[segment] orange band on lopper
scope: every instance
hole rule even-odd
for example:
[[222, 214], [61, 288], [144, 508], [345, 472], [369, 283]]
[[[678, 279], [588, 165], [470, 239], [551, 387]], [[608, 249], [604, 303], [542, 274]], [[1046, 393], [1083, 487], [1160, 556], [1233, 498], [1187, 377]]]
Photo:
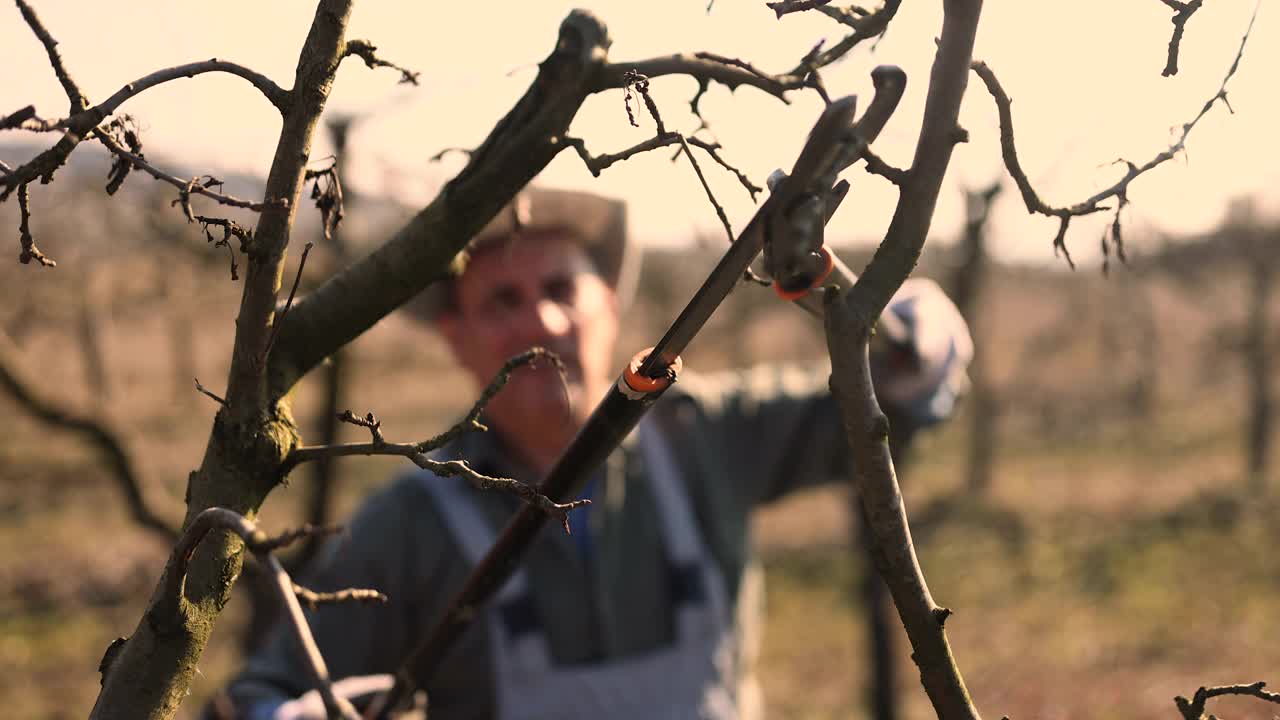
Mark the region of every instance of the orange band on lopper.
[[624, 382], [633, 392], [645, 394], [665, 390], [679, 372], [682, 366], [682, 359], [678, 356], [661, 377], [655, 378], [646, 377], [639, 373], [639, 369], [654, 348], [650, 347], [636, 354], [628, 364], [623, 373]]
[[818, 276], [809, 287], [793, 291], [784, 290], [775, 279], [773, 285], [774, 292], [783, 300], [794, 301], [804, 297], [813, 289], [821, 286], [834, 269], [834, 259], [830, 252], [823, 245], [818, 251], [824, 262], [824, 267]]

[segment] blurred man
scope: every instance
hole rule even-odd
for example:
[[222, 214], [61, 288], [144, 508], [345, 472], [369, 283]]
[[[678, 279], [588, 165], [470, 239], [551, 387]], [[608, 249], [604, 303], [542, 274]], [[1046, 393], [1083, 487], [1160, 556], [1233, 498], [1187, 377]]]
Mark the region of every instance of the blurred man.
[[[836, 405], [826, 390], [826, 373], [764, 368], [710, 379], [683, 374], [583, 491], [594, 503], [570, 514], [571, 535], [551, 529], [539, 533], [520, 569], [459, 641], [434, 677], [420, 678], [433, 720], [461, 718], [758, 718], [762, 704], [752, 670], [759, 639], [761, 577], [751, 555], [750, 520], [753, 509], [797, 488], [845, 477], [847, 447]], [[415, 312], [443, 333], [461, 366], [483, 387], [508, 358], [537, 344], [557, 352], [567, 368], [568, 401], [558, 373], [550, 367], [519, 370], [483, 414], [491, 432], [465, 434], [445, 455], [466, 459], [480, 472], [536, 483], [543, 477], [618, 375], [614, 351], [624, 302], [634, 277], [621, 203], [588, 194], [528, 189], [473, 241], [465, 271], [415, 300]], [[318, 645], [342, 691], [352, 694], [388, 685], [390, 674], [445, 611], [452, 596], [520, 503], [508, 494], [477, 491], [462, 481], [412, 471], [368, 499], [351, 524], [349, 538], [331, 547], [311, 585], [323, 589], [372, 586], [390, 597], [387, 605], [325, 607], [309, 615]], [[880, 356], [878, 382], [894, 421], [919, 428], [949, 415], [971, 348], [962, 320], [934, 284], [915, 282], [891, 306], [909, 333], [908, 346]], [[290, 637], [278, 632], [230, 688], [235, 705], [250, 718], [324, 717]]]

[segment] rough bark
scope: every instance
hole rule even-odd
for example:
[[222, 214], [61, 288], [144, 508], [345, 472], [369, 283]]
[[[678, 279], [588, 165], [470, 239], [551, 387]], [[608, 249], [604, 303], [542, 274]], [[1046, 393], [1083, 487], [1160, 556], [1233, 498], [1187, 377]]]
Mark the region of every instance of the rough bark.
[[[286, 394], [315, 365], [444, 275], [469, 238], [486, 223], [565, 146], [562, 137], [585, 97], [601, 84], [595, 76], [602, 70], [609, 42], [605, 26], [588, 13], [574, 10], [562, 24], [557, 43], [529, 90], [472, 155], [470, 162], [436, 199], [379, 249], [335, 276], [293, 308], [271, 347], [275, 303], [313, 131], [345, 48], [344, 33], [351, 0], [322, 0], [303, 50], [283, 120], [282, 132], [268, 180], [261, 219], [246, 253], [249, 260], [224, 406], [217, 414], [201, 467], [189, 476], [187, 523], [208, 507], [225, 507], [251, 519], [277, 481], [286, 455], [300, 442]], [[215, 621], [240, 570], [242, 541], [221, 531], [201, 544], [190, 564], [184, 595], [175, 602], [164, 597], [165, 577], [134, 633], [122, 646], [114, 647], [104, 668], [104, 688], [93, 711], [92, 718], [171, 718], [182, 700]]]
[[589, 13], [573, 10], [562, 24], [556, 48], [540, 65], [540, 72], [529, 89], [471, 156], [467, 165], [438, 195], [387, 243], [341, 272], [296, 305], [283, 326], [270, 362], [271, 393], [278, 398], [288, 391], [299, 378], [330, 354], [445, 275], [451, 263], [473, 234], [479, 230], [566, 146], [563, 138], [586, 95], [605, 86], [596, 76], [603, 72], [609, 40], [605, 26]]
[[[855, 493], [850, 495], [851, 515], [855, 518], [852, 541], [863, 553], [865, 562], [857, 590], [865, 612], [867, 637], [866, 656], [868, 675], [867, 712], [872, 720], [895, 720], [901, 715], [897, 695], [898, 676], [896, 661], [897, 651], [893, 604], [884, 581], [877, 571], [874, 548], [875, 540], [863, 511], [859, 496]], [[892, 423], [889, 440], [891, 455], [897, 467], [902, 467], [907, 460], [912, 434], [907, 423]]]
[[[217, 414], [201, 467], [188, 477], [186, 526], [203, 510], [217, 505], [252, 518], [276, 479], [276, 470], [299, 437], [286, 403], [278, 403], [266, 393], [264, 354], [315, 124], [323, 108], [344, 48], [344, 33], [351, 6], [350, 0], [321, 0], [300, 56], [295, 79], [265, 193], [266, 205], [248, 251], [248, 268], [240, 309], [225, 406]], [[217, 617], [240, 570], [242, 541], [222, 530], [201, 545], [190, 562], [183, 592], [177, 598], [167, 597], [172, 581], [165, 573], [134, 633], [103, 660], [103, 688], [90, 716], [95, 720], [173, 717], [190, 684]]]
[[959, 135], [957, 119], [981, 9], [981, 0], [945, 0], [943, 29], [930, 80], [923, 122], [915, 156], [886, 236], [863, 274], [849, 291], [829, 290], [826, 305], [826, 330], [832, 362], [832, 391], [839, 403], [856, 470], [855, 481], [875, 543], [876, 564], [891, 593], [913, 649], [913, 657], [933, 707], [942, 720], [979, 718], [951, 653], [942, 624], [950, 612], [934, 603], [917, 559], [889, 447], [889, 422], [876, 401], [871, 381], [867, 349], [875, 321], [916, 264], [928, 232], [941, 183]]

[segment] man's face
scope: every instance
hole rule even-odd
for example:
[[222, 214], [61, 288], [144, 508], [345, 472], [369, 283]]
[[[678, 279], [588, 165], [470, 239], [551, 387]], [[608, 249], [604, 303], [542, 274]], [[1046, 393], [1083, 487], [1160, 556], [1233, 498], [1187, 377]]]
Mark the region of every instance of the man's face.
[[437, 322], [457, 358], [481, 386], [487, 384], [507, 359], [538, 344], [556, 353], [564, 362], [573, 409], [572, 419], [567, 413], [566, 398], [558, 373], [545, 362], [535, 370], [517, 369], [507, 386], [490, 402], [486, 415], [500, 430], [533, 436], [560, 435], [566, 428], [576, 431], [608, 384], [618, 322], [615, 296], [578, 243], [558, 233], [527, 234], [513, 242], [476, 253], [455, 285], [455, 308], [441, 313]]

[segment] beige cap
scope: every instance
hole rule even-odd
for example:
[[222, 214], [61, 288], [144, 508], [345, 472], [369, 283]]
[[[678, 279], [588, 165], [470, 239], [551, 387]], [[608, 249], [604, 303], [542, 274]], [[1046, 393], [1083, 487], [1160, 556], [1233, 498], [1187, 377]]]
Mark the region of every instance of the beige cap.
[[[526, 187], [491, 220], [467, 245], [467, 250], [473, 252], [488, 245], [501, 243], [527, 232], [560, 231], [581, 243], [601, 275], [615, 290], [621, 307], [625, 307], [633, 297], [639, 268], [638, 256], [628, 240], [626, 224], [626, 207], [623, 201], [586, 192], [533, 187]], [[406, 309], [418, 319], [429, 322], [444, 305], [445, 283], [436, 283], [405, 305]], [[457, 265], [465, 269], [465, 262]]]

